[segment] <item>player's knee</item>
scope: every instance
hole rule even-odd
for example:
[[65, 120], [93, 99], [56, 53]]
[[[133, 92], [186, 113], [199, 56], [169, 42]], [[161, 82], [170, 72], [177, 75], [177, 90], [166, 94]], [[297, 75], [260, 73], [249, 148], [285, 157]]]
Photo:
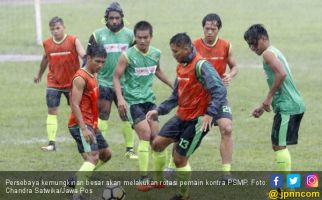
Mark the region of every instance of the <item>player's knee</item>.
[[100, 152], [99, 159], [105, 162], [109, 161], [111, 159], [112, 155], [111, 151], [107, 148], [105, 149], [104, 150]]
[[161, 152], [165, 149], [162, 144], [159, 140], [153, 140], [152, 143], [151, 148], [152, 146], [152, 150], [157, 152]]
[[220, 130], [222, 138], [228, 138], [232, 137], [232, 124], [226, 124], [225, 126], [221, 127], [220, 126]]
[[107, 111], [100, 111], [99, 114], [99, 118], [103, 120], [108, 120], [109, 118], [109, 112]]

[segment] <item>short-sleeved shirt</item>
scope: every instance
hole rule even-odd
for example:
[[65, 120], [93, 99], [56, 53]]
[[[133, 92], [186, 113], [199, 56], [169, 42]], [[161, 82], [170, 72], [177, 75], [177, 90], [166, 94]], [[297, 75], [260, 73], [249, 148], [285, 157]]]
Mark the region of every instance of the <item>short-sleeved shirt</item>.
[[[126, 51], [134, 42], [134, 36], [132, 30], [124, 27], [119, 31], [115, 33], [109, 30], [106, 26], [95, 31], [93, 35], [97, 43], [103, 45], [107, 53], [107, 56], [103, 68], [99, 71], [98, 76], [99, 85], [107, 87], [113, 87], [113, 77], [118, 60], [121, 53]], [[120, 82], [123, 82], [122, 78]]]
[[148, 102], [155, 103], [156, 98], [152, 89], [153, 79], [154, 79], [156, 70], [159, 64], [161, 54], [160, 50], [154, 47], [150, 46], [147, 53], [142, 53], [135, 45], [127, 50], [124, 54], [127, 59], [128, 63], [125, 71], [123, 75], [125, 83], [123, 86], [124, 98], [130, 105]]

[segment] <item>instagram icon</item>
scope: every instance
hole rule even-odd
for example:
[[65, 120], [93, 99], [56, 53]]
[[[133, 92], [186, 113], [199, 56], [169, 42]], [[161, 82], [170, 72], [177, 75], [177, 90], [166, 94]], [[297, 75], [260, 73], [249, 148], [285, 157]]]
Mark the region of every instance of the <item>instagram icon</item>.
[[306, 188], [317, 188], [318, 186], [318, 175], [316, 174], [308, 174], [306, 177]]

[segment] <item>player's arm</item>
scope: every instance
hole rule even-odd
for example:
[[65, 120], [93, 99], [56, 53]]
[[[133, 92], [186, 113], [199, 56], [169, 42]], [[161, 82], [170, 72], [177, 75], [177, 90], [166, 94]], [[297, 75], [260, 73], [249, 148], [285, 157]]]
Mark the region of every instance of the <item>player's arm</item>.
[[41, 61], [40, 66], [40, 68], [37, 75], [34, 78], [34, 83], [36, 83], [36, 84], [40, 82], [41, 80], [41, 78], [46, 69], [48, 65], [48, 59], [46, 55], [47, 54], [44, 54]]
[[198, 69], [201, 76], [200, 75], [200, 80], [203, 85], [208, 91], [211, 96], [211, 99], [208, 105], [207, 109], [206, 114], [203, 119], [201, 129], [204, 131], [211, 127], [212, 120], [214, 116], [216, 116], [223, 103], [226, 101], [227, 90], [218, 74], [214, 69], [210, 63], [206, 61], [202, 62], [204, 63], [200, 63], [199, 69]]
[[160, 104], [157, 109], [153, 110], [148, 112], [146, 116], [147, 119], [150, 120], [157, 117], [159, 115], [163, 115], [167, 114], [174, 108], [178, 105], [178, 82], [176, 78], [173, 89], [171, 96]]
[[71, 109], [81, 130], [82, 130], [82, 134], [83, 134], [86, 141], [92, 143], [93, 141], [93, 134], [87, 129], [85, 124], [83, 118], [79, 105], [82, 98], [83, 93], [86, 83], [84, 79], [80, 77], [76, 77], [73, 81], [73, 85], [71, 93]]
[[238, 74], [238, 70], [234, 56], [232, 46], [231, 48], [231, 43], [229, 46], [227, 61], [227, 63], [230, 69], [229, 73], [224, 74], [223, 83], [224, 81], [225, 86], [229, 86], [230, 83], [234, 77]]
[[113, 83], [114, 87], [118, 102], [118, 109], [121, 116], [125, 118], [127, 117], [127, 111], [128, 107], [127, 103], [124, 98], [122, 94], [122, 90], [120, 80], [128, 64], [128, 60], [125, 54], [123, 53], [119, 58], [118, 64], [117, 64], [113, 78]]
[[84, 58], [85, 54], [86, 54], [84, 49], [79, 39], [77, 38], [76, 37], [75, 44], [76, 50], [78, 54], [78, 55], [82, 60]]
[[274, 94], [275, 94], [282, 84], [286, 77], [286, 73], [281, 62], [279, 61], [277, 57], [273, 52], [269, 51], [265, 51], [263, 54], [263, 58], [265, 63], [271, 68], [274, 73], [274, 81], [265, 99], [262, 104], [263, 105], [263, 109], [268, 112], [270, 111], [270, 105], [271, 105]]
[[160, 66], [159, 62], [156, 69], [156, 75], [158, 78], [160, 80], [167, 85], [172, 89], [173, 89], [173, 84], [164, 73], [161, 69]]

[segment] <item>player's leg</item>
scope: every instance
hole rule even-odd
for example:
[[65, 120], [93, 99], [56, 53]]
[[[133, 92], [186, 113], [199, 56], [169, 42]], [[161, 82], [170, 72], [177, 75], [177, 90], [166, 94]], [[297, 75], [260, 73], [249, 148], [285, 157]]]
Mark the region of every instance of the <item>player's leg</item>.
[[[97, 140], [95, 136], [94, 138], [94, 142], [91, 144], [86, 141], [81, 130], [78, 126], [72, 126], [74, 127], [69, 127], [69, 130], [77, 145], [79, 153], [80, 153], [84, 160], [84, 162], [76, 174], [76, 180], [80, 182], [84, 182], [91, 176], [93, 171], [94, 171], [99, 159], [99, 154]], [[86, 126], [87, 129], [92, 132], [93, 135], [95, 135], [94, 131], [90, 126]], [[76, 185], [76, 189], [78, 189], [78, 192], [81, 185]]]
[[[178, 142], [176, 143], [175, 148], [173, 155], [174, 162], [176, 166], [176, 175], [178, 182], [185, 181], [189, 181], [191, 177], [191, 169], [190, 165], [188, 161], [189, 158], [199, 146], [203, 138], [209, 130], [205, 132], [201, 131], [201, 127], [202, 117], [200, 117], [194, 120], [182, 122], [182, 125], [183, 131], [179, 138]], [[184, 185], [179, 188], [179, 193], [172, 198], [174, 200], [178, 199], [185, 200], [189, 199], [189, 185]]]
[[100, 130], [104, 138], [108, 137], [107, 136], [108, 128], [108, 121], [110, 114], [111, 106], [111, 102], [112, 102], [109, 98], [109, 92], [108, 87], [100, 86], [99, 87], [99, 97], [98, 104], [99, 112], [98, 127]]
[[99, 159], [96, 165], [94, 170], [98, 170], [101, 167], [108, 161], [110, 160], [112, 154], [108, 146], [108, 144], [105, 139], [102, 135], [99, 129], [96, 130], [96, 135], [95, 135], [98, 147], [99, 153]]
[[[129, 120], [128, 117], [123, 118], [122, 115], [119, 114], [120, 119], [121, 117], [122, 123], [122, 130], [123, 136], [125, 141], [126, 149], [125, 157], [131, 159], [138, 159], [138, 155], [135, 153], [134, 148], [134, 144], [135, 134], [133, 130], [132, 125]], [[114, 101], [117, 106], [117, 98], [115, 93], [113, 89]]]
[[222, 161], [222, 170], [224, 173], [229, 175], [231, 170], [231, 166], [233, 150], [233, 146], [232, 125], [232, 116], [231, 109], [228, 104], [228, 102], [226, 102], [222, 107], [220, 111], [217, 116], [215, 116], [216, 121], [216, 125], [218, 125], [221, 134], [220, 153]]
[[49, 142], [50, 143], [46, 146], [41, 147], [42, 150], [47, 151], [55, 151], [56, 149], [55, 140], [56, 142], [56, 135], [58, 127], [57, 117], [59, 104], [60, 104], [60, 100], [62, 91], [59, 90], [54, 88], [47, 88], [46, 93], [46, 104], [47, 102], [48, 113], [46, 122], [47, 132]]
[[274, 119], [271, 138], [272, 142], [273, 150], [275, 151], [276, 169], [277, 171], [290, 172], [291, 170], [291, 157], [287, 147], [287, 145], [292, 145], [297, 144], [298, 137], [298, 133], [302, 117], [303, 117], [303, 113], [294, 115], [290, 115], [286, 114], [276, 113], [274, 117]]

